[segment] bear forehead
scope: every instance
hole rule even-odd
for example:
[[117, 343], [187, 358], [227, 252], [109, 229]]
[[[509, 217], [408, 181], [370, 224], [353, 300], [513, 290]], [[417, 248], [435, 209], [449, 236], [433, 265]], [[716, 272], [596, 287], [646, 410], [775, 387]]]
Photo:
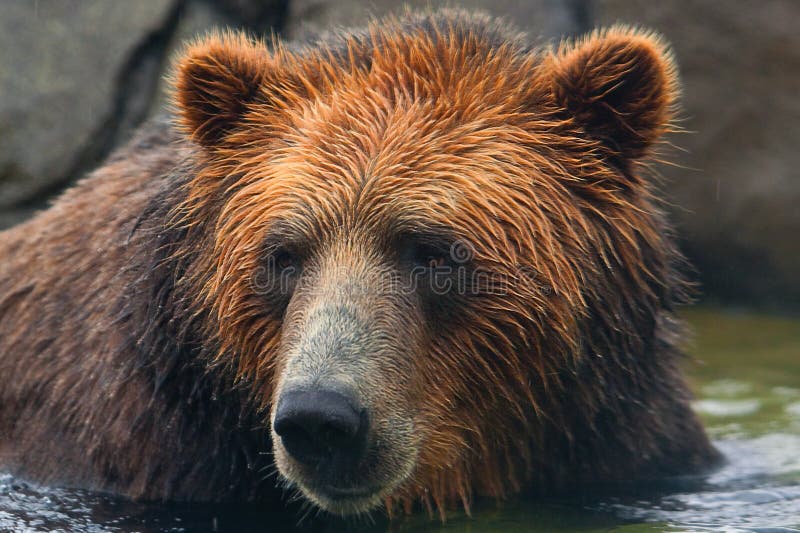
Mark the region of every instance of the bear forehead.
[[[554, 130], [552, 111], [543, 106], [541, 110], [520, 109], [521, 96], [510, 91], [506, 98], [495, 101], [485, 97], [486, 87], [458, 92], [458, 99], [419, 88], [404, 93], [378, 87], [381, 76], [372, 71], [365, 80], [336, 83], [329, 93], [299, 102], [286, 110], [279, 125], [264, 126], [257, 116], [249, 118], [247, 136], [238, 146], [251, 146], [255, 149], [237, 150], [235, 157], [251, 160], [251, 180], [256, 182], [245, 190], [247, 197], [259, 196], [270, 219], [303, 215], [317, 225], [365, 222], [386, 227], [401, 224], [447, 227], [474, 234], [477, 227], [508, 226], [532, 205], [532, 191], [540, 198], [565, 189], [557, 183], [567, 163], [563, 155], [556, 156], [553, 146], [567, 144]], [[497, 90], [497, 85], [484, 75], [482, 80]]]
[[[407, 99], [414, 101], [434, 100], [443, 101], [455, 112], [468, 112], [473, 105], [506, 104], [516, 96], [526, 98], [531, 91], [536, 91], [534, 70], [542, 63], [543, 51], [526, 48], [521, 37], [502, 26], [480, 17], [443, 20], [424, 19], [407, 21], [405, 25], [393, 20], [382, 26], [371, 26], [368, 34], [357, 33], [340, 36], [316, 43], [304, 49], [289, 49], [279, 43], [271, 57], [261, 56], [256, 60], [268, 74], [263, 79], [265, 92], [273, 98], [277, 95], [291, 104], [324, 100], [329, 96], [339, 99], [333, 105], [360, 103], [367, 108], [389, 101]], [[377, 102], [369, 96], [379, 96]]]
[[517, 124], [519, 117], [509, 118], [501, 108], [487, 107], [468, 118], [449, 111], [441, 103], [411, 101], [382, 108], [372, 107], [370, 113], [345, 106], [337, 109], [319, 105], [315, 113], [303, 113], [266, 152], [272, 152], [253, 167], [249, 183], [232, 202], [259, 197], [259, 208], [270, 221], [295, 218], [320, 227], [371, 225], [378, 228], [393, 228], [397, 226], [450, 228], [452, 233], [477, 234], [480, 228], [498, 228], [518, 225], [520, 217], [530, 214], [532, 205], [565, 190], [556, 183], [564, 164], [555, 165], [553, 156], [536, 150], [536, 144], [542, 145], [548, 140]]

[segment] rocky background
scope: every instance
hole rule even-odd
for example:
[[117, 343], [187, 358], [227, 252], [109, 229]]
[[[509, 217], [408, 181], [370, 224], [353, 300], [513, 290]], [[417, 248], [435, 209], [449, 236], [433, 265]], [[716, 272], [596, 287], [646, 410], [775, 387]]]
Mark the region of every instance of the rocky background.
[[[452, 0], [448, 4], [482, 9], [507, 18], [537, 39], [550, 40], [587, 31], [596, 25], [626, 22], [660, 30], [673, 44], [684, 82], [682, 127], [691, 133], [673, 136], [674, 149], [665, 157], [675, 164], [658, 166], [685, 249], [698, 269], [704, 299], [729, 304], [800, 310], [800, 30], [800, 2], [796, 0], [673, 0], [666, 2], [638, 0]], [[257, 34], [275, 33], [289, 39], [332, 26], [360, 25], [370, 16], [398, 10], [400, 2], [387, 0], [2, 0], [0, 7], [0, 227], [10, 226], [45, 206], [48, 200], [93, 167], [130, 136], [132, 129], [165, 105], [165, 74], [183, 41], [212, 27], [243, 27]], [[413, 0], [411, 6], [439, 5], [437, 1]]]

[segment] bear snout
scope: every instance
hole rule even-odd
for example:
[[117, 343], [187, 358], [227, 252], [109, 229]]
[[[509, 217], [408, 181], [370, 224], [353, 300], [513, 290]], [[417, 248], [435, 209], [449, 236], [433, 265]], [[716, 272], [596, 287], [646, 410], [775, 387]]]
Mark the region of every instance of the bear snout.
[[279, 437], [284, 448], [293, 459], [306, 466], [321, 470], [341, 470], [346, 471], [355, 467], [365, 452], [369, 425], [366, 409], [361, 408], [353, 395], [331, 388], [295, 389], [284, 392], [279, 398], [273, 424], [273, 430]]

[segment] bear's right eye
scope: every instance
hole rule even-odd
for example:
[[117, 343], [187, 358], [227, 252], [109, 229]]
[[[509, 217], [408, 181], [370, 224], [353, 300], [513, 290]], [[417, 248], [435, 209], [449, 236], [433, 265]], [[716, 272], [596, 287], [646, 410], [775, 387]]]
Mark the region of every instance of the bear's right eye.
[[267, 302], [268, 308], [280, 316], [285, 310], [298, 282], [302, 270], [303, 260], [302, 255], [290, 247], [283, 245], [273, 245], [267, 247], [266, 256], [262, 267], [258, 269], [253, 279], [253, 286], [257, 293]]

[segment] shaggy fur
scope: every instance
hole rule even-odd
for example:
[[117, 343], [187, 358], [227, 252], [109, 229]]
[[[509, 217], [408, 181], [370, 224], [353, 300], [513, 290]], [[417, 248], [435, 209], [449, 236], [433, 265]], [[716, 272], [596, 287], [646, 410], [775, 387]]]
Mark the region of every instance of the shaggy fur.
[[[191, 45], [178, 62], [174, 86], [179, 129], [162, 122], [149, 125], [132, 143], [34, 219], [0, 236], [0, 463], [30, 479], [110, 490], [138, 499], [272, 499], [270, 412], [283, 384], [294, 377], [292, 359], [303, 344], [319, 293], [354, 281], [377, 292], [386, 280], [376, 272], [407, 273], [406, 250], [420, 250], [438, 266], [460, 245], [468, 250], [455, 266], [489, 274], [495, 286], [471, 285], [464, 291], [346, 298], [368, 330], [360, 349], [372, 355], [352, 368], [356, 387], [373, 410], [376, 431], [386, 449], [352, 479], [379, 480], [385, 487], [368, 503], [335, 509], [306, 483], [308, 475], [274, 444], [280, 472], [311, 500], [336, 512], [360, 511], [382, 499], [389, 508], [466, 506], [478, 495], [501, 498], [527, 488], [545, 492], [596, 482], [651, 479], [701, 470], [715, 461], [715, 454], [689, 405], [689, 395], [680, 371], [682, 328], [673, 310], [686, 299], [678, 252], [641, 164], [668, 125], [678, 89], [674, 66], [663, 42], [651, 34], [622, 26], [600, 31], [556, 49], [529, 47], [521, 37], [483, 16], [448, 11], [376, 22], [365, 31], [334, 36], [302, 48], [268, 47], [238, 34], [212, 35]], [[288, 292], [256, 290], [255, 277], [274, 257], [299, 269]]]

